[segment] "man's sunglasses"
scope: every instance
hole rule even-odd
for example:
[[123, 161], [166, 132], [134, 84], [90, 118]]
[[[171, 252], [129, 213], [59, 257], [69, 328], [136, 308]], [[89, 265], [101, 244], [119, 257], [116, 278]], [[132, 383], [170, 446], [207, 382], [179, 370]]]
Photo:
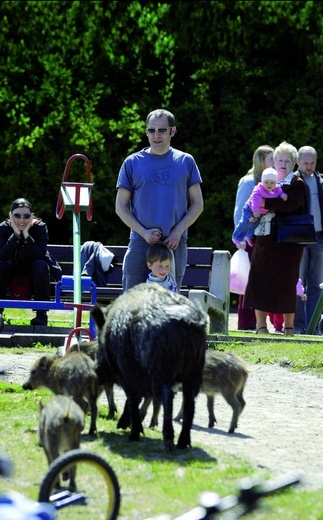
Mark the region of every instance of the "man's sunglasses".
[[27, 214], [13, 213], [14, 218], [19, 219], [24, 218], [22, 219], [26, 220], [30, 219], [31, 215], [32, 214]]
[[173, 128], [174, 127], [164, 127], [162, 128], [157, 128], [159, 129], [152, 128], [148, 128], [146, 129], [147, 133], [153, 134], [157, 131], [158, 133], [163, 134], [167, 132], [169, 130]]

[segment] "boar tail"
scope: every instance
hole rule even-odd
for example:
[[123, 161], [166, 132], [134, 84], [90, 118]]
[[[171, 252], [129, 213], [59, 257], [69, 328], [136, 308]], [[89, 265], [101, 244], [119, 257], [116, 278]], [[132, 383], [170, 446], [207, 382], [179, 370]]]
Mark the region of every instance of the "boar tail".
[[101, 307], [99, 305], [95, 305], [91, 310], [91, 312], [90, 313], [97, 326], [99, 330], [102, 330], [105, 322], [105, 317]]

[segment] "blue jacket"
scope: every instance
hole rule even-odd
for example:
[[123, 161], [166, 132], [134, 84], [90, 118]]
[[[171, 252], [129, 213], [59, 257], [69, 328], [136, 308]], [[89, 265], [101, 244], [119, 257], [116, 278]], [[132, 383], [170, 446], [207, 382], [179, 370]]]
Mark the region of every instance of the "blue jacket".
[[[317, 171], [313, 172], [317, 182], [317, 183], [319, 198], [319, 202], [321, 213], [322, 229], [323, 231], [323, 174], [322, 174]], [[309, 214], [310, 212], [310, 195], [309, 190], [305, 182], [306, 188], [306, 203], [305, 212]], [[304, 180], [304, 177], [298, 169], [295, 173], [299, 176]]]

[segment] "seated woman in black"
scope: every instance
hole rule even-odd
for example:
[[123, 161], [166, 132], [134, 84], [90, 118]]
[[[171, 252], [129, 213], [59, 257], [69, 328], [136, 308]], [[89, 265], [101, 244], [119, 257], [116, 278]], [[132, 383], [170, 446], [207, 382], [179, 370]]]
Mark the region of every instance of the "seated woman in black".
[[[0, 224], [0, 298], [5, 299], [7, 290], [15, 276], [20, 274], [30, 279], [31, 288], [35, 298], [35, 300], [46, 301], [50, 300], [50, 287], [51, 265], [54, 261], [58, 267], [58, 276], [55, 277], [59, 279], [59, 267], [53, 258], [49, 254], [47, 250], [48, 236], [48, 232], [46, 224], [39, 218], [33, 215], [31, 203], [24, 198], [19, 198], [12, 203], [10, 208], [9, 217]], [[36, 317], [31, 320], [31, 325], [47, 325], [48, 318], [46, 310], [37, 311]], [[2, 314], [4, 309], [0, 309], [0, 330], [2, 329], [4, 321]]]

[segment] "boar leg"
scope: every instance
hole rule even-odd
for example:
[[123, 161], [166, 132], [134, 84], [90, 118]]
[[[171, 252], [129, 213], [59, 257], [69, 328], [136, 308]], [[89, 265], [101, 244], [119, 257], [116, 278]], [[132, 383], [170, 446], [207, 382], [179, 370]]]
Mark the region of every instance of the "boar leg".
[[130, 410], [130, 406], [129, 399], [127, 398], [125, 403], [123, 412], [117, 423], [117, 428], [126, 429], [131, 426]]
[[164, 412], [163, 427], [163, 436], [164, 444], [166, 451], [172, 451], [174, 448], [174, 431], [172, 423], [173, 408], [173, 404], [174, 392], [170, 389], [164, 385], [162, 392], [162, 400]]
[[243, 396], [243, 388], [242, 388], [237, 392], [236, 396], [240, 403], [241, 406], [240, 415], [243, 409], [244, 409], [245, 405], [246, 404], [244, 399]]
[[208, 428], [213, 428], [215, 423], [217, 422], [214, 413], [214, 395], [207, 395], [207, 407], [209, 418]]
[[117, 409], [114, 398], [114, 394], [113, 385], [107, 383], [103, 384], [103, 385], [106, 395], [108, 403], [109, 408], [108, 419], [114, 419], [115, 414], [117, 413]]
[[143, 429], [142, 424], [140, 419], [139, 410], [140, 398], [136, 396], [133, 395], [128, 398], [131, 420], [131, 431], [129, 437], [130, 440], [135, 441], [139, 441], [140, 437], [140, 433], [143, 433]]
[[153, 400], [153, 412], [150, 423], [149, 428], [154, 428], [158, 426], [158, 418], [161, 406], [160, 402], [155, 398]]
[[177, 415], [175, 416], [174, 421], [179, 422], [182, 420], [183, 416], [183, 399], [182, 397], [182, 402], [181, 407]]
[[96, 426], [97, 412], [97, 402], [96, 397], [92, 397], [91, 399], [90, 397], [89, 404], [91, 417], [91, 421], [90, 426], [89, 435], [93, 435], [95, 434], [97, 430]]
[[224, 392], [222, 395], [230, 406], [232, 407], [233, 413], [231, 422], [230, 427], [228, 431], [230, 433], [234, 433], [235, 428], [237, 428], [238, 424], [238, 419], [242, 409], [240, 402], [236, 395], [231, 392]]
[[140, 418], [142, 422], [144, 420], [147, 413], [148, 409], [150, 405], [153, 400], [152, 396], [146, 396], [143, 403], [140, 408]]
[[192, 426], [195, 408], [195, 398], [198, 392], [198, 387], [195, 392], [193, 387], [192, 389], [192, 384], [190, 383], [183, 382], [183, 418], [182, 429], [178, 440], [177, 447], [183, 449], [191, 445], [190, 431]]
[[147, 413], [149, 407], [152, 401], [153, 401], [153, 412], [149, 426], [149, 428], [153, 428], [157, 426], [158, 426], [158, 417], [160, 410], [161, 405], [160, 404], [158, 400], [154, 398], [154, 399], [150, 396], [146, 397], [145, 397], [144, 401], [140, 408], [140, 417], [141, 421], [143, 421]]

